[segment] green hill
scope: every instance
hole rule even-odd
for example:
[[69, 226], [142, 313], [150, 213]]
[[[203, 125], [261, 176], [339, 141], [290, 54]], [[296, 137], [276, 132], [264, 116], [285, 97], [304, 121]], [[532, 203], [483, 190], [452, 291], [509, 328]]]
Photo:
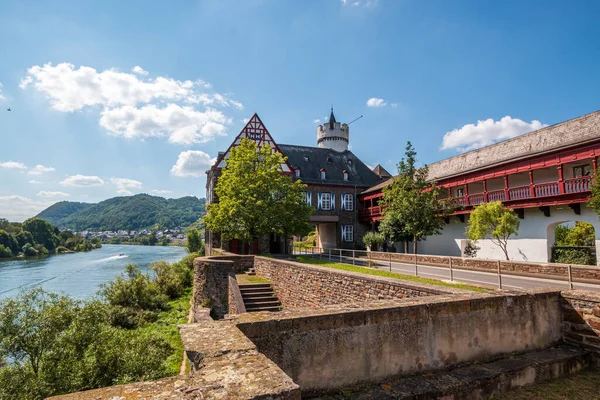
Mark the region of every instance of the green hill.
[[186, 227], [197, 221], [205, 212], [205, 199], [189, 196], [176, 199], [170, 199], [142, 194], [132, 196], [111, 198], [96, 204], [90, 204], [64, 201], [54, 204], [36, 216], [64, 229], [83, 230], [87, 229], [96, 230], [135, 230], [151, 228], [165, 229], [180, 226]]

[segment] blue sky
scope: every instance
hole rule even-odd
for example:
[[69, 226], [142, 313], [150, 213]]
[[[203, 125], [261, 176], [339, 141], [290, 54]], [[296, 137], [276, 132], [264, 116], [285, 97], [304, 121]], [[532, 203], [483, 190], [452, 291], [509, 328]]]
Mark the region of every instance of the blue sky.
[[143, 192], [171, 197], [205, 194], [203, 172], [219, 150], [225, 150], [249, 116], [257, 112], [277, 142], [316, 146], [316, 120], [323, 121], [333, 103], [338, 121], [347, 122], [361, 115], [365, 117], [350, 126], [351, 149], [368, 165], [380, 163], [393, 173], [407, 140], [413, 141], [421, 163], [431, 162], [599, 109], [600, 2], [516, 1], [302, 0], [210, 0], [171, 2], [137, 1], [84, 2], [80, 1], [3, 1], [0, 19], [0, 217], [21, 221], [58, 200], [94, 202], [118, 195]]

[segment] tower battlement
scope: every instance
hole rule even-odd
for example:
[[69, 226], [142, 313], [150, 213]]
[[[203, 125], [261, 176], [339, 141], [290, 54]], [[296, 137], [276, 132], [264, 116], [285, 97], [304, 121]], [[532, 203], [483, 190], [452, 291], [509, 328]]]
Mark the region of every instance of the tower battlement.
[[333, 113], [333, 109], [332, 108], [329, 121], [321, 125], [317, 125], [317, 143], [319, 148], [328, 148], [340, 152], [348, 150], [349, 140], [349, 126], [344, 123], [337, 122]]

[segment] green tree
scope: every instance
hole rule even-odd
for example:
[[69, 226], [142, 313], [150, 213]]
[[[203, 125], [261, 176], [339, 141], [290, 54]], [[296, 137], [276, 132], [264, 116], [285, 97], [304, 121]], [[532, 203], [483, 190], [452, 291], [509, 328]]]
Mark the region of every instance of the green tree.
[[437, 199], [439, 192], [435, 182], [427, 180], [429, 167], [425, 166], [416, 168], [416, 151], [409, 141], [405, 150], [405, 155], [398, 164], [398, 174], [388, 186], [383, 190], [384, 220], [382, 233], [404, 239], [409, 238], [413, 241], [413, 252], [417, 253], [417, 242], [424, 239], [428, 236], [440, 234], [445, 222], [444, 218], [452, 211], [447, 202]]
[[59, 232], [58, 229], [48, 222], [38, 218], [32, 218], [25, 221], [22, 225], [22, 229], [31, 233], [35, 244], [39, 244], [46, 248], [52, 254], [60, 241], [60, 238], [57, 236]]
[[379, 246], [383, 244], [385, 242], [385, 238], [383, 234], [376, 232], [368, 231], [363, 237], [363, 243], [369, 248], [373, 251], [377, 251]]
[[476, 206], [470, 216], [466, 234], [469, 239], [475, 241], [483, 239], [490, 239], [493, 243], [501, 248], [507, 260], [509, 260], [507, 246], [508, 240], [511, 235], [517, 235], [520, 223], [517, 214], [511, 209], [505, 209], [500, 201], [496, 201]]
[[10, 250], [11, 253], [16, 255], [19, 251], [19, 247], [16, 239], [6, 231], [0, 229], [0, 245], [2, 245], [6, 248]]
[[204, 247], [199, 233], [196, 228], [191, 228], [187, 233], [187, 247], [190, 253], [198, 253], [204, 251]]
[[573, 227], [570, 227], [566, 225], [558, 225], [555, 229], [555, 246], [577, 246], [575, 247], [584, 246], [595, 246], [595, 229], [591, 224], [581, 221], [576, 221]]
[[310, 230], [307, 222], [313, 209], [303, 201], [302, 196], [306, 186], [298, 180], [294, 181], [291, 176], [282, 173], [281, 166], [287, 159], [267, 144], [259, 149], [255, 142], [244, 138], [237, 147], [233, 147], [229, 158], [215, 189], [219, 201], [208, 206], [207, 214], [204, 220], [208, 229], [222, 234], [224, 240], [238, 239], [250, 244], [254, 240], [270, 234], [305, 236]]

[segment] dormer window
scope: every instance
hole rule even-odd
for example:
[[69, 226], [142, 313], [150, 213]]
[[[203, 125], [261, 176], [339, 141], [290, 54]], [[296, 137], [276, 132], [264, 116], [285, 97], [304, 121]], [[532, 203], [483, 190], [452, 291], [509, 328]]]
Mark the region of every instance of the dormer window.
[[348, 159], [347, 162], [350, 166], [352, 163], [352, 159]]
[[328, 162], [326, 163], [332, 163], [332, 158], [331, 157], [327, 157], [326, 161]]
[[304, 161], [307, 162], [309, 161], [309, 157], [308, 156], [304, 156]]
[[299, 178], [301, 176], [301, 172], [299, 168], [298, 168], [296, 169], [295, 170], [295, 177]]
[[326, 171], [323, 169], [321, 169], [320, 172], [320, 178], [323, 180], [327, 179], [326, 178]]
[[343, 173], [343, 179], [344, 181], [348, 181], [349, 176], [348, 172], [344, 170]]

